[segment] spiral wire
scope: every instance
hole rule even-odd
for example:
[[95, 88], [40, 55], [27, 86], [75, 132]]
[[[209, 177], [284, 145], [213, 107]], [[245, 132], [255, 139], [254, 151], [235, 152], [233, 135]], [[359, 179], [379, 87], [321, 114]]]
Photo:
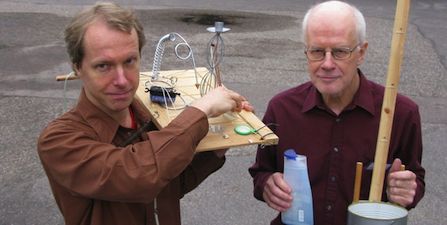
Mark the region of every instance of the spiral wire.
[[[159, 86], [162, 90], [164, 102], [164, 108], [171, 110], [179, 110], [185, 108], [187, 104], [185, 100], [179, 95], [178, 97], [182, 100], [182, 107], [176, 107], [174, 99], [170, 95], [168, 89], [174, 89], [177, 81], [177, 77], [166, 78], [160, 77], [160, 71], [162, 60], [164, 55], [166, 42], [169, 40], [171, 41], [175, 41], [177, 36], [182, 42], [177, 43], [174, 48], [174, 52], [176, 57], [181, 60], [186, 60], [191, 59], [195, 75], [196, 82], [196, 86], [199, 86], [198, 79], [198, 74], [196, 68], [195, 60], [192, 48], [184, 38], [178, 33], [172, 32], [162, 37], [159, 41], [156, 48], [154, 59], [151, 79], [144, 84], [147, 89], [154, 85]], [[180, 53], [180, 47], [186, 47], [188, 53], [184, 54]]]

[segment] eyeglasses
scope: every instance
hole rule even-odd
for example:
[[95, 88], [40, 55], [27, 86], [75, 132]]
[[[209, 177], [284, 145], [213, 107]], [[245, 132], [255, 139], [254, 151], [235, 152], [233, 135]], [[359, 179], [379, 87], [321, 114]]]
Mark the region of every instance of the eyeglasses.
[[[345, 60], [351, 57], [353, 51], [357, 49], [360, 45], [360, 43], [358, 44], [352, 48], [343, 47], [337, 48], [331, 48], [329, 51], [334, 59], [339, 60]], [[323, 48], [307, 48], [304, 53], [306, 54], [307, 58], [311, 61], [320, 61], [324, 59], [326, 55], [327, 50]]]

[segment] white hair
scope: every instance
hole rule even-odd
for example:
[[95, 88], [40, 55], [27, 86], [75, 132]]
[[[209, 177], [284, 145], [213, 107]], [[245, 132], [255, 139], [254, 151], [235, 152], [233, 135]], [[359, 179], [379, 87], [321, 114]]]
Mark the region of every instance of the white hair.
[[359, 43], [361, 43], [365, 42], [366, 38], [366, 23], [363, 14], [354, 6], [345, 2], [337, 1], [329, 1], [321, 3], [320, 3], [311, 7], [306, 13], [303, 19], [302, 24], [302, 40], [306, 45], [307, 43], [307, 35], [308, 19], [310, 15], [316, 7], [318, 7], [322, 5], [334, 3], [344, 4], [350, 7], [353, 11], [354, 16], [355, 20], [356, 30], [357, 36]]

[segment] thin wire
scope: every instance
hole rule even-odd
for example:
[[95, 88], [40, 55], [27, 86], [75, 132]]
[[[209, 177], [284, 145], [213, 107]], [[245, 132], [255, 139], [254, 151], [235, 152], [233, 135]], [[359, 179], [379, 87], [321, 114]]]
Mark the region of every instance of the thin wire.
[[225, 47], [223, 39], [220, 34], [221, 33], [217, 33], [209, 40], [207, 48], [207, 52], [212, 54], [208, 54], [207, 61], [207, 62], [210, 67], [210, 69], [213, 69], [221, 64], [222, 60], [223, 60]]
[[200, 95], [203, 96], [211, 90], [217, 87], [222, 85], [220, 73], [220, 65], [223, 60], [225, 47], [224, 42], [219, 32], [215, 32], [217, 33], [209, 40], [207, 47], [207, 57], [208, 71], [203, 78], [200, 85]]
[[262, 137], [259, 139], [264, 140], [265, 137], [269, 135], [273, 135], [275, 133], [273, 132], [269, 132], [263, 135], [260, 135], [259, 131], [264, 128], [267, 127], [273, 126], [272, 125], [277, 127], [278, 125], [279, 127], [279, 124], [273, 123], [267, 123], [269, 124], [264, 124], [266, 125], [262, 126], [256, 130], [254, 131]]
[[217, 85], [217, 83], [215, 77], [211, 72], [209, 69], [208, 71], [204, 76], [202, 79], [200, 86], [200, 95], [203, 96], [211, 90], [215, 88]]
[[[157, 80], [161, 66], [162, 59], [164, 54], [165, 43], [169, 40], [174, 41], [176, 37], [180, 38], [182, 42], [176, 44], [174, 50], [176, 57], [182, 60], [186, 60], [191, 59], [193, 68], [195, 73], [196, 85], [197, 88], [199, 85], [198, 78], [198, 74], [196, 68], [195, 60], [192, 48], [191, 47], [185, 39], [179, 34], [175, 32], [172, 32], [162, 37], [158, 42], [154, 57], [153, 68], [153, 74], [152, 78], [153, 80]], [[180, 47], [185, 45], [189, 52], [185, 55], [187, 56], [182, 56], [179, 52], [179, 47]]]
[[[173, 34], [177, 36], [181, 39], [182, 39], [183, 43], [180, 43], [175, 46], [175, 53], [176, 57], [182, 60], [186, 60], [189, 58], [191, 58], [192, 64], [195, 74], [196, 83], [197, 85], [199, 84], [198, 79], [198, 73], [196, 69], [195, 59], [194, 56], [193, 51], [191, 47], [185, 39], [179, 34], [174, 32]], [[182, 45], [186, 45], [189, 51], [189, 52], [186, 57], [181, 57], [179, 53], [178, 52], [178, 47]]]
[[154, 201], [154, 214], [156, 225], [160, 225], [159, 220], [158, 213], [157, 198], [155, 198]]
[[[164, 81], [159, 78], [159, 73], [164, 52], [165, 44], [168, 40], [174, 41], [176, 37], [180, 38], [182, 42], [176, 44], [174, 48], [174, 52], [176, 57], [181, 60], [186, 60], [191, 59], [195, 75], [196, 85], [197, 89], [200, 85], [198, 81], [198, 73], [196, 67], [195, 60], [192, 48], [184, 38], [178, 33], [172, 32], [162, 37], [159, 41], [155, 52], [153, 69], [151, 79], [145, 83], [145, 87], [150, 90], [150, 87], [154, 85], [154, 83], [159, 82], [164, 83], [166, 87], [162, 86], [158, 86], [162, 89], [163, 99], [164, 107], [168, 110], [177, 110], [184, 109], [187, 105], [185, 99], [179, 95], [179, 97], [183, 102], [181, 107], [177, 107], [173, 98], [169, 93], [168, 87], [173, 91], [177, 81], [177, 77], [171, 77], [169, 83], [168, 81]], [[180, 47], [182, 47], [185, 46], [187, 50], [186, 55], [182, 55], [179, 51]]]

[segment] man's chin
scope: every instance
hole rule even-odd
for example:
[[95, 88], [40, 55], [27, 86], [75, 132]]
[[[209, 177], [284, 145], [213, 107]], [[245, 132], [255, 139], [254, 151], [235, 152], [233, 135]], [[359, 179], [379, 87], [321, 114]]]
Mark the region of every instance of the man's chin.
[[333, 93], [334, 92], [333, 88], [330, 87], [325, 85], [319, 85], [321, 86], [317, 86], [317, 90], [322, 94], [325, 95], [329, 95]]
[[114, 101], [111, 105], [110, 109], [113, 111], [118, 112], [122, 111], [128, 108], [130, 105], [132, 101], [133, 100], [124, 100], [126, 101], [122, 100], [124, 101]]

